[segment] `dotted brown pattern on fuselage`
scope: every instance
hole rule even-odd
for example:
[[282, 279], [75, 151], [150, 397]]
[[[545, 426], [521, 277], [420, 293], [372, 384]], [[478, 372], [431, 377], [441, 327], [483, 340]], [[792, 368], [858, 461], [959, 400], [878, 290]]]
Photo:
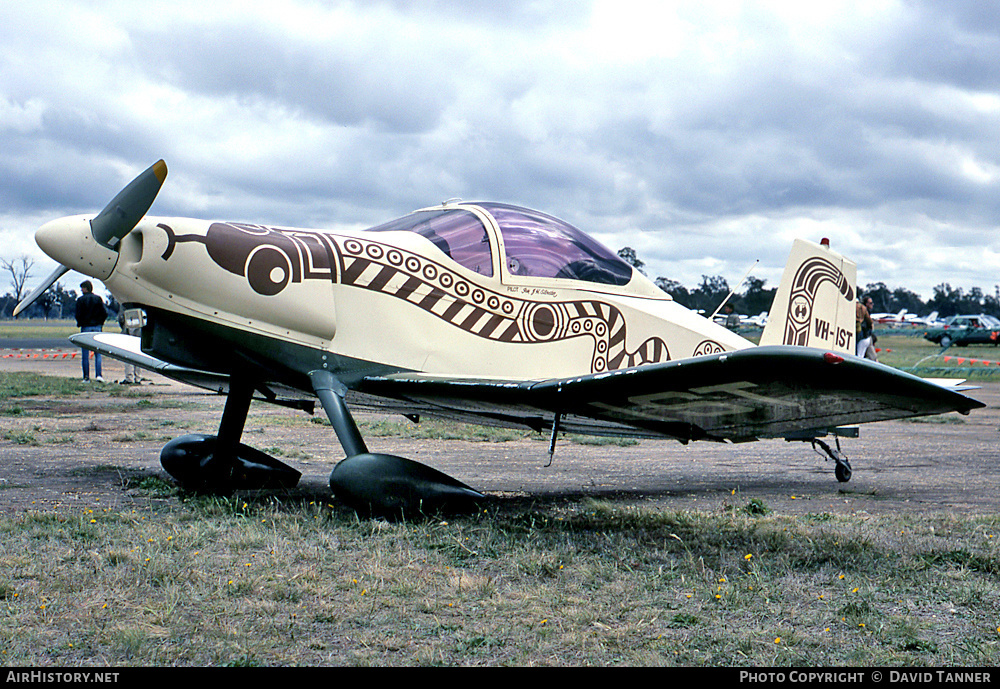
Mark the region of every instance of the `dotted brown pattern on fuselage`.
[[489, 339], [512, 343], [549, 342], [588, 336], [595, 342], [591, 368], [593, 373], [670, 360], [669, 349], [660, 337], [649, 338], [633, 352], [628, 352], [625, 345], [627, 325], [621, 311], [613, 305], [596, 300], [542, 302], [499, 293], [467, 280], [443, 265], [419, 255], [377, 242], [337, 237], [342, 263], [340, 282], [403, 299], [470, 333]]
[[[159, 225], [168, 234], [168, 248], [160, 258], [170, 260], [176, 244], [190, 242], [203, 244], [211, 260], [229, 272], [246, 277], [252, 288], [264, 297], [276, 296], [292, 283], [320, 279], [364, 289], [402, 299], [467, 332], [498, 342], [521, 343], [551, 342], [589, 336], [594, 344], [590, 371], [595, 373], [670, 360], [668, 345], [660, 337], [650, 337], [631, 353], [626, 348], [627, 323], [619, 308], [595, 299], [568, 301], [541, 301], [495, 291], [467, 279], [444, 264], [394, 246], [371, 240], [307, 230], [289, 230], [239, 223], [213, 223], [206, 235], [175, 235], [171, 227]], [[520, 294], [538, 293], [533, 287], [516, 287]]]

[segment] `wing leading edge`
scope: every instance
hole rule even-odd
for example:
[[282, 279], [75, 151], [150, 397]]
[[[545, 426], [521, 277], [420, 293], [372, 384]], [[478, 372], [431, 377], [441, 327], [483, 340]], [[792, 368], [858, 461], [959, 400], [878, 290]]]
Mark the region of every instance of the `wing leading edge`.
[[[220, 394], [229, 394], [230, 376], [221, 373], [185, 367], [165, 362], [142, 352], [140, 338], [124, 334], [112, 333], [80, 333], [68, 337], [73, 344], [157, 373], [173, 380]], [[255, 399], [290, 407], [303, 409], [311, 412], [313, 405], [311, 394], [307, 395], [298, 390], [272, 383], [260, 385], [254, 392]]]

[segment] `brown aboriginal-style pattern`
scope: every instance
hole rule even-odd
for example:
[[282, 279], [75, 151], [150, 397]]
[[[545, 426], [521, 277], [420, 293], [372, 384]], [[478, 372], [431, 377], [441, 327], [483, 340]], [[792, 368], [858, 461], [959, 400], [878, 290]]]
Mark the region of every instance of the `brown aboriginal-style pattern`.
[[318, 232], [294, 230], [279, 230], [262, 226], [242, 223], [212, 223], [205, 235], [177, 235], [170, 226], [163, 223], [156, 225], [167, 233], [167, 247], [160, 258], [169, 260], [178, 244], [192, 242], [203, 244], [212, 260], [221, 267], [237, 275], [245, 276], [254, 292], [266, 296], [273, 296], [281, 292], [290, 283], [297, 283], [305, 279], [322, 279], [336, 282], [336, 260], [334, 246], [329, 236]]
[[726, 351], [724, 346], [713, 340], [708, 339], [699, 343], [693, 352], [692, 356], [698, 356], [722, 353]]
[[319, 279], [371, 290], [406, 301], [467, 332], [491, 340], [514, 343], [551, 342], [580, 337], [592, 338], [594, 346], [590, 370], [595, 373], [670, 360], [667, 344], [659, 337], [648, 338], [632, 353], [626, 349], [627, 324], [620, 310], [611, 304], [591, 299], [561, 302], [541, 302], [494, 291], [467, 280], [457, 272], [424, 256], [379, 242], [312, 231], [279, 229], [235, 223], [213, 223], [205, 235], [176, 235], [169, 226], [159, 225], [168, 234], [168, 247], [161, 257], [169, 261], [177, 243], [194, 242], [204, 244], [211, 259], [225, 270], [246, 277], [254, 291], [269, 298], [283, 291], [290, 283]]
[[854, 293], [850, 283], [838, 267], [826, 259], [815, 257], [804, 262], [798, 269], [793, 279], [789, 302], [783, 343], [787, 345], [798, 345], [803, 346], [807, 343], [810, 324], [811, 325], [814, 300], [820, 285], [825, 282], [831, 282], [848, 302], [854, 301]]
[[626, 322], [619, 309], [612, 305], [595, 300], [584, 300], [561, 302], [539, 302], [495, 292], [468, 281], [442, 264], [392, 246], [366, 240], [336, 237], [342, 260], [340, 280], [343, 284], [364, 288], [403, 299], [466, 331], [485, 338], [503, 342], [552, 342], [578, 337], [590, 337], [594, 343], [591, 371], [595, 373], [670, 360], [667, 345], [658, 337], [649, 338], [632, 353], [626, 350]]

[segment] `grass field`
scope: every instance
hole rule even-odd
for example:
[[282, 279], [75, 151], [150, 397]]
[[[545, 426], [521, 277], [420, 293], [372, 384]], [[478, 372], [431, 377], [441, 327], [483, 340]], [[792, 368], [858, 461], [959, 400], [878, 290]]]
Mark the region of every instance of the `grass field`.
[[1000, 376], [1000, 347], [985, 345], [975, 345], [962, 347], [954, 346], [945, 351], [939, 346], [922, 338], [922, 330], [913, 329], [877, 330], [878, 341], [876, 345], [879, 362], [924, 377], [954, 377], [975, 378]]
[[0, 338], [53, 338], [66, 337], [79, 332], [79, 328], [75, 325], [74, 319], [62, 319], [58, 320], [0, 320]]
[[[212, 499], [181, 496], [175, 507], [162, 511], [89, 511], [78, 515], [31, 514], [0, 518], [0, 657], [8, 665], [439, 665], [701, 665], [746, 666], [996, 665], [1000, 659], [998, 518], [777, 516], [757, 501], [715, 513], [643, 511], [602, 503], [530, 506], [457, 518], [401, 523], [363, 520], [328, 504], [291, 504], [275, 499]], [[144, 490], [170, 496], [174, 488], [151, 480]]]
[[[1000, 516], [776, 514], [769, 505], [734, 493], [724, 508], [711, 511], [654, 510], [586, 500], [515, 501], [471, 515], [395, 523], [361, 519], [337, 504], [272, 496], [213, 498], [184, 494], [157, 478], [145, 478], [136, 488], [135, 510], [90, 508], [74, 513], [32, 512], [0, 516], [0, 662], [7, 666], [150, 665], [449, 665], [994, 666], [1000, 663]], [[74, 395], [90, 389], [76, 381], [25, 374], [0, 376], [0, 408], [11, 409], [25, 397]], [[918, 344], [907, 341], [886, 356], [919, 357]], [[377, 432], [406, 434], [408, 425], [383, 424]], [[496, 441], [469, 430], [466, 440]], [[464, 433], [452, 424], [442, 434]]]

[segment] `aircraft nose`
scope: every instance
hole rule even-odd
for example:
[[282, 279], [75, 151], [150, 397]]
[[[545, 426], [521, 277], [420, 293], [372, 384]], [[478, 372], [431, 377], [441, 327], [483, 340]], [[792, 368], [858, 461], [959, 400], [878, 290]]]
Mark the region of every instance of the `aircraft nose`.
[[84, 216], [72, 216], [51, 221], [38, 229], [35, 236], [37, 245], [49, 256], [64, 266], [100, 280], [106, 280], [113, 272], [118, 256], [117, 252], [99, 244], [94, 240], [89, 219]]

